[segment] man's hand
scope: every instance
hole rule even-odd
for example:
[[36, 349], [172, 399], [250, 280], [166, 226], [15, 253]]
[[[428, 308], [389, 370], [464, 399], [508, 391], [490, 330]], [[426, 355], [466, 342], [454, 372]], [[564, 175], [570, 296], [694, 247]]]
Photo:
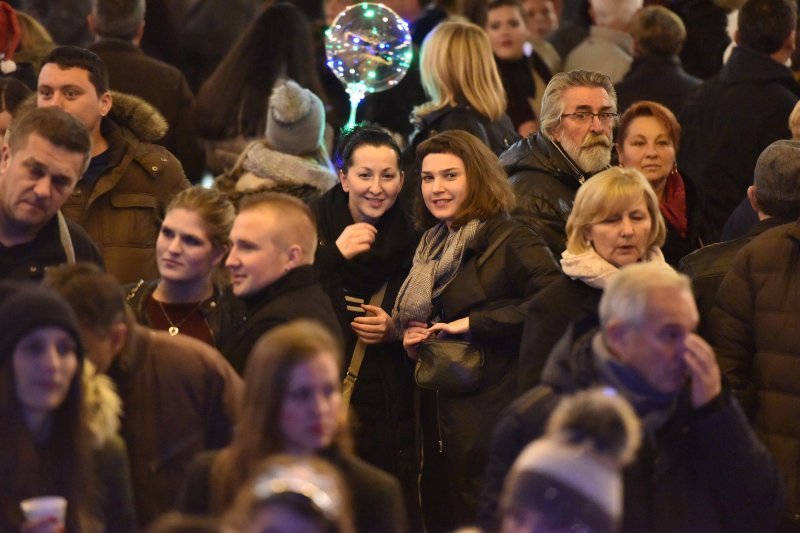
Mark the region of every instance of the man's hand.
[[366, 315], [357, 317], [351, 322], [351, 327], [358, 337], [366, 344], [375, 344], [395, 340], [397, 336], [395, 329], [394, 323], [391, 318], [381, 307], [364, 304], [361, 307], [366, 310]]
[[369, 251], [376, 238], [377, 231], [375, 227], [367, 223], [354, 223], [346, 227], [342, 232], [336, 241], [336, 245], [345, 259], [349, 260], [362, 253]]
[[691, 377], [691, 395], [692, 403], [695, 409], [702, 407], [715, 398], [721, 393], [721, 374], [712, 347], [697, 334], [691, 333], [686, 337], [686, 349], [684, 353], [684, 359]]

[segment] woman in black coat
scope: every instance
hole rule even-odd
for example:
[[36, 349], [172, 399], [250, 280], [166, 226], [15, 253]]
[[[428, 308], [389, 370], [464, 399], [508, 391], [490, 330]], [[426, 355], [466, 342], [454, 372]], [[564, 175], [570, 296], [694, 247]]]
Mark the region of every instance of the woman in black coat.
[[326, 459], [337, 468], [351, 494], [356, 528], [359, 533], [403, 533], [408, 529], [400, 486], [394, 478], [359, 459], [349, 451], [347, 433], [342, 417], [341, 358], [337, 342], [325, 327], [313, 321], [299, 320], [272, 328], [254, 345], [245, 373], [245, 394], [238, 428], [230, 445], [220, 451], [200, 455], [192, 466], [178, 502], [178, 509], [186, 513], [219, 515], [230, 508], [237, 493], [248, 481], [262, 461], [278, 454], [301, 456], [316, 455]]
[[653, 187], [659, 202], [659, 207], [667, 226], [666, 242], [663, 247], [663, 253], [668, 263], [676, 267], [682, 257], [703, 246], [701, 237], [704, 232], [701, 205], [695, 188], [691, 181], [681, 174], [677, 166], [676, 159], [681, 129], [673, 113], [663, 105], [650, 101], [641, 101], [632, 105], [622, 116], [618, 129], [616, 146], [621, 166], [636, 168], [642, 172]]
[[658, 201], [646, 178], [638, 170], [613, 167], [592, 177], [578, 190], [573, 208], [566, 225], [567, 237], [566, 249], [562, 254], [561, 264], [564, 274], [532, 300], [526, 317], [520, 353], [518, 381], [520, 394], [539, 384], [542, 370], [550, 353], [570, 327], [575, 328], [570, 338], [575, 338], [599, 325], [598, 309], [603, 289], [608, 281], [624, 266], [636, 262], [658, 262], [669, 268], [660, 249], [664, 242], [665, 224], [658, 207]]
[[393, 314], [403, 331], [403, 343], [410, 357], [417, 358], [421, 343], [431, 337], [444, 336], [466, 339], [484, 352], [483, 373], [477, 390], [466, 394], [449, 390], [422, 390], [420, 417], [424, 461], [421, 480], [423, 514], [427, 531], [449, 531], [458, 526], [474, 522], [490, 433], [499, 413], [516, 395], [517, 356], [527, 300], [559, 275], [557, 264], [542, 240], [532, 231], [509, 218], [508, 213], [514, 203], [513, 193], [498, 160], [482, 142], [466, 132], [454, 131], [437, 135], [420, 145], [417, 154], [422, 163], [422, 196], [425, 208], [439, 222], [424, 234], [416, 251], [412, 268], [400, 291]]
[[[351, 399], [349, 420], [353, 429], [357, 455], [400, 479], [405, 490], [407, 503], [415, 503], [417, 463], [414, 458], [413, 364], [407, 359], [390, 315], [399, 287], [408, 273], [419, 236], [410, 218], [396, 201], [403, 185], [404, 176], [400, 168], [400, 149], [390, 135], [378, 127], [367, 126], [355, 129], [342, 140], [336, 159], [340, 182], [311, 205], [318, 223], [319, 241], [314, 263], [319, 279], [334, 305], [345, 336], [344, 370], [357, 377]], [[363, 353], [363, 362], [356, 368], [352, 363], [355, 349]]]

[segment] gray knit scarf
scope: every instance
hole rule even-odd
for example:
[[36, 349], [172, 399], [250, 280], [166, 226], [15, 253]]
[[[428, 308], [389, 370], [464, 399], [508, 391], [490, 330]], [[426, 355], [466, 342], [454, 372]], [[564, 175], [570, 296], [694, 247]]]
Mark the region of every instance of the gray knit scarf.
[[398, 294], [392, 316], [400, 331], [404, 330], [409, 320], [427, 321], [431, 317], [433, 302], [456, 276], [460, 268], [466, 248], [485, 223], [477, 219], [473, 219], [457, 230], [451, 232], [445, 223], [441, 222], [424, 233], [414, 255], [412, 267]]

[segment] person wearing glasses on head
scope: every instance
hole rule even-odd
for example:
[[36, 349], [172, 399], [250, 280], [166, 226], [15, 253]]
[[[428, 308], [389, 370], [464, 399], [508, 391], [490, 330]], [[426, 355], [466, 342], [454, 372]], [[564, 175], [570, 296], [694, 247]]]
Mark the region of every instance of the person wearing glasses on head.
[[573, 71], [554, 75], [543, 93], [540, 121], [540, 131], [516, 143], [501, 155], [500, 160], [509, 176], [517, 198], [517, 216], [542, 236], [555, 256], [559, 256], [564, 250], [566, 239], [565, 227], [578, 189], [592, 175], [609, 167], [613, 142], [613, 129], [618, 117], [615, 90], [609, 78], [603, 74], [587, 71]]

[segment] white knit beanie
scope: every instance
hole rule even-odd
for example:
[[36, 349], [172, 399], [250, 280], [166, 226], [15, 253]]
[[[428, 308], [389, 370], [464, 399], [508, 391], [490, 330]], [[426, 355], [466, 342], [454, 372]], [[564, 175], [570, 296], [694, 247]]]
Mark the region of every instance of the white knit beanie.
[[314, 93], [300, 86], [292, 80], [286, 80], [275, 87], [270, 98], [267, 118], [266, 139], [270, 147], [280, 152], [296, 155], [302, 155], [312, 153], [323, 144], [325, 127], [325, 110], [322, 102]]

